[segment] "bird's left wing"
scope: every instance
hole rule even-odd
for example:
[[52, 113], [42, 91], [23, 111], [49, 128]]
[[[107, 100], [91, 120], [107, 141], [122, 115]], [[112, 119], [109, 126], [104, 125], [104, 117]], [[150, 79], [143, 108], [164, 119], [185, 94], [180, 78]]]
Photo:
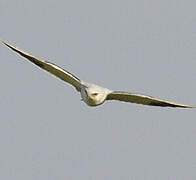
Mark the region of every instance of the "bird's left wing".
[[189, 108], [195, 108], [194, 106], [184, 105], [185, 104], [180, 104], [173, 102], [163, 100], [159, 99], [149, 96], [138, 94], [123, 92], [119, 91], [115, 91], [107, 95], [106, 101], [107, 100], [116, 100], [128, 102], [140, 104], [154, 106], [171, 107]]
[[78, 91], [80, 91], [82, 87], [82, 83], [81, 83], [80, 79], [79, 79], [72, 74], [67, 71], [64, 70], [56, 65], [46, 61], [42, 60], [31, 55], [11, 45], [6, 42], [1, 40], [5, 45], [21, 55], [22, 56], [26, 58], [33, 63], [43, 69], [49, 72], [59, 78], [69, 83], [75, 87]]

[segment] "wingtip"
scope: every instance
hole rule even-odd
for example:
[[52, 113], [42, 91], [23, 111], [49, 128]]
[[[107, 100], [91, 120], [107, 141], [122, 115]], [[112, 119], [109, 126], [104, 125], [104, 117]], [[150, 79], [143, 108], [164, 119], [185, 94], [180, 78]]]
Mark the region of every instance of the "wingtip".
[[191, 109], [196, 108], [196, 106], [189, 105], [179, 104], [180, 105], [175, 107], [183, 108], [187, 108]]
[[2, 37], [0, 37], [0, 41], [3, 43], [5, 43], [5, 39], [4, 41]]
[[4, 45], [13, 50], [19, 53], [20, 53], [20, 50], [16, 47], [8, 43], [7, 41], [0, 39], [0, 40]]
[[5, 42], [0, 36], [0, 43], [1, 41], [4, 45], [5, 43]]
[[190, 108], [191, 109], [196, 108], [196, 106], [186, 105], [182, 106], [184, 105], [180, 106], [183, 108]]
[[9, 47], [10, 46], [8, 42], [7, 42], [1, 38], [0, 37], [0, 41], [5, 45]]
[[196, 108], [196, 106], [191, 106], [188, 108]]

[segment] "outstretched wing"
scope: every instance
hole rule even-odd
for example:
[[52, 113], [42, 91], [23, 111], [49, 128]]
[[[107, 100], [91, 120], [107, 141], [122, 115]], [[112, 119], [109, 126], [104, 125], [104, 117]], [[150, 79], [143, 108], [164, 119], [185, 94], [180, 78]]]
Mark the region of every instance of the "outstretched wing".
[[154, 106], [171, 107], [189, 108], [195, 108], [195, 107], [187, 105], [182, 104], [178, 104], [176, 103], [163, 100], [148, 96], [144, 95], [130, 93], [117, 91], [115, 91], [107, 95], [106, 101], [107, 100], [116, 100], [128, 102], [140, 104]]
[[11, 45], [6, 42], [2, 41], [5, 45], [21, 55], [22, 56], [26, 58], [30, 61], [38, 66], [43, 69], [49, 72], [59, 78], [71, 84], [72, 85], [79, 91], [81, 90], [82, 84], [80, 80], [81, 79], [79, 79], [70, 73], [64, 70], [56, 65], [51, 63], [37, 58]]

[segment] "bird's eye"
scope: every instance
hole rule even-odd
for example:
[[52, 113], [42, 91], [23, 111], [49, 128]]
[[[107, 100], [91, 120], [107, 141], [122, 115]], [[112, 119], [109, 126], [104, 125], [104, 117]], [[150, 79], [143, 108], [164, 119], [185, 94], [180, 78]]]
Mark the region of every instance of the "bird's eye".
[[92, 96], [97, 96], [99, 94], [97, 93], [92, 93]]

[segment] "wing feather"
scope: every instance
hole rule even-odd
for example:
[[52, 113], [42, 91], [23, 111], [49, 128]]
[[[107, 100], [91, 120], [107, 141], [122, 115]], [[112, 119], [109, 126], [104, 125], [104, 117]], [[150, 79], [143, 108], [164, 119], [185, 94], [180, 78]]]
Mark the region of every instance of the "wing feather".
[[107, 95], [106, 101], [107, 100], [117, 100], [121, 101], [134, 103], [153, 106], [171, 107], [189, 108], [195, 108], [194, 106], [184, 105], [185, 104], [180, 104], [173, 102], [167, 101], [160, 99], [149, 96], [138, 94], [123, 92], [119, 91], [115, 91]]
[[33, 63], [43, 69], [47, 71], [64, 81], [71, 84], [72, 85], [79, 91], [81, 90], [82, 85], [81, 81], [77, 77], [54, 64], [51, 63], [40, 59], [33, 56], [11, 45], [6, 42], [2, 41], [6, 46], [18, 53], [22, 56], [26, 58]]

